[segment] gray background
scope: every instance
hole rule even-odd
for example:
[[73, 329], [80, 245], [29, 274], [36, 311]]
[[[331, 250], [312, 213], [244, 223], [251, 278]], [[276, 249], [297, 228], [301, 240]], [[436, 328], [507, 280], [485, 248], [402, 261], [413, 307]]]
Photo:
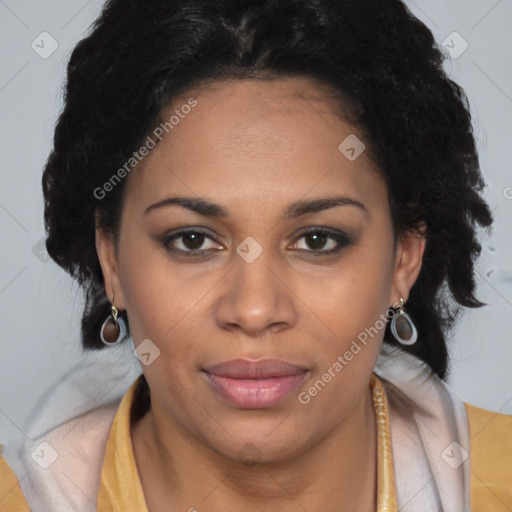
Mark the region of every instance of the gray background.
[[[41, 172], [49, 152], [54, 127], [61, 105], [66, 63], [73, 47], [85, 34], [102, 6], [102, 0], [0, 0], [0, 62], [1, 150], [0, 223], [1, 241], [0, 264], [0, 319], [2, 332], [0, 360], [0, 442], [7, 444], [12, 437], [25, 431], [30, 412], [53, 385], [82, 358], [79, 340], [79, 324], [83, 301], [81, 292], [65, 273], [39, 251], [44, 233]], [[453, 334], [451, 348], [453, 368], [449, 382], [462, 399], [481, 407], [512, 414], [512, 338], [509, 330], [512, 313], [512, 174], [512, 60], [512, 0], [416, 0], [407, 2], [413, 13], [430, 27], [439, 45], [444, 41], [452, 57], [444, 64], [451, 77], [462, 85], [469, 97], [483, 170], [488, 184], [486, 195], [495, 216], [495, 226], [490, 234], [482, 233], [483, 253], [478, 266], [478, 296], [489, 306], [467, 312]], [[117, 365], [112, 349], [102, 357]], [[49, 33], [59, 46], [49, 57], [53, 42], [43, 32]], [[469, 47], [459, 55], [465, 44]]]

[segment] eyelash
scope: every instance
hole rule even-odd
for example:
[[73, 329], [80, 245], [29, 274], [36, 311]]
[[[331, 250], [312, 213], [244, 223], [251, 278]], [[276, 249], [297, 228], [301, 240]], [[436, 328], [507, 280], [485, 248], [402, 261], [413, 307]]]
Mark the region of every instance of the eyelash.
[[[310, 249], [312, 250], [298, 249], [318, 256], [325, 256], [332, 255], [341, 251], [342, 249], [351, 244], [350, 238], [344, 233], [325, 228], [317, 228], [313, 227], [301, 232], [295, 240], [294, 245], [301, 239], [310, 234], [315, 234], [326, 235], [337, 242], [337, 247], [327, 251]], [[170, 252], [175, 253], [180, 253], [186, 257], [196, 257], [200, 256], [212, 250], [201, 250], [197, 249], [189, 250], [185, 250], [169, 247], [169, 244], [187, 234], [196, 234], [203, 235], [210, 240], [215, 241], [209, 234], [209, 233], [198, 228], [183, 230], [165, 237], [161, 241], [162, 245]]]

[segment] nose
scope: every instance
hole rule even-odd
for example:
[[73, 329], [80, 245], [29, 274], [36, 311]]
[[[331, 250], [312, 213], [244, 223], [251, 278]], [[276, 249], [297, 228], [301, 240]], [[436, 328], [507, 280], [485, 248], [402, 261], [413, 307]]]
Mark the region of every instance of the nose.
[[294, 297], [291, 287], [289, 272], [286, 272], [286, 265], [279, 265], [276, 259], [270, 257], [269, 251], [264, 251], [256, 260], [249, 262], [236, 255], [233, 268], [226, 277], [228, 283], [216, 304], [216, 320], [219, 327], [231, 331], [241, 330], [248, 335], [256, 337], [278, 332], [292, 327], [296, 321], [297, 313], [294, 303]]

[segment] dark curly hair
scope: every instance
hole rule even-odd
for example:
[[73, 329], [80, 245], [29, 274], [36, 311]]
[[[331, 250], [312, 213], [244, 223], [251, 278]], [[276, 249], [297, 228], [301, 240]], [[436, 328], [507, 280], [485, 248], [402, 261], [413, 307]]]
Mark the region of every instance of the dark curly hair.
[[[82, 342], [85, 349], [101, 349], [100, 327], [110, 310], [95, 246], [95, 214], [100, 227], [117, 238], [124, 182], [113, 188], [106, 199], [98, 199], [93, 192], [127, 161], [158, 124], [163, 110], [183, 93], [215, 81], [250, 78], [265, 80], [304, 77], [326, 86], [346, 117], [359, 129], [388, 186], [395, 235], [417, 231], [423, 223], [427, 225], [427, 240], [422, 269], [406, 306], [419, 331], [419, 342], [403, 348], [426, 362], [441, 379], [446, 377], [448, 366], [446, 337], [462, 307], [477, 307], [483, 304], [475, 298], [474, 262], [481, 250], [475, 230], [492, 225], [491, 211], [481, 195], [484, 186], [472, 130], [471, 117], [465, 92], [443, 72], [444, 53], [436, 44], [431, 31], [398, 0], [108, 0], [86, 39], [81, 40], [73, 50], [68, 67], [64, 107], [56, 126], [53, 149], [46, 164], [42, 180], [45, 202], [46, 247], [51, 258], [81, 284], [87, 297], [82, 321]], [[385, 343], [396, 344], [387, 327]], [[127, 321], [126, 310], [120, 314]]]

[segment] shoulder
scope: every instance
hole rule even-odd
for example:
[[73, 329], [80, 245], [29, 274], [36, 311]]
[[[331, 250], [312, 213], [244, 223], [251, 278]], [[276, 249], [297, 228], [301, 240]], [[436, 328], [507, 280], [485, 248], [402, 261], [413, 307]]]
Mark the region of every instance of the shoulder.
[[512, 416], [494, 412], [465, 403], [466, 410], [468, 417], [471, 442], [471, 497], [472, 507], [476, 511], [491, 511], [496, 512], [512, 510]]
[[0, 510], [10, 510], [20, 512], [31, 512], [26, 502], [15, 474], [2, 456], [2, 446], [0, 443]]

